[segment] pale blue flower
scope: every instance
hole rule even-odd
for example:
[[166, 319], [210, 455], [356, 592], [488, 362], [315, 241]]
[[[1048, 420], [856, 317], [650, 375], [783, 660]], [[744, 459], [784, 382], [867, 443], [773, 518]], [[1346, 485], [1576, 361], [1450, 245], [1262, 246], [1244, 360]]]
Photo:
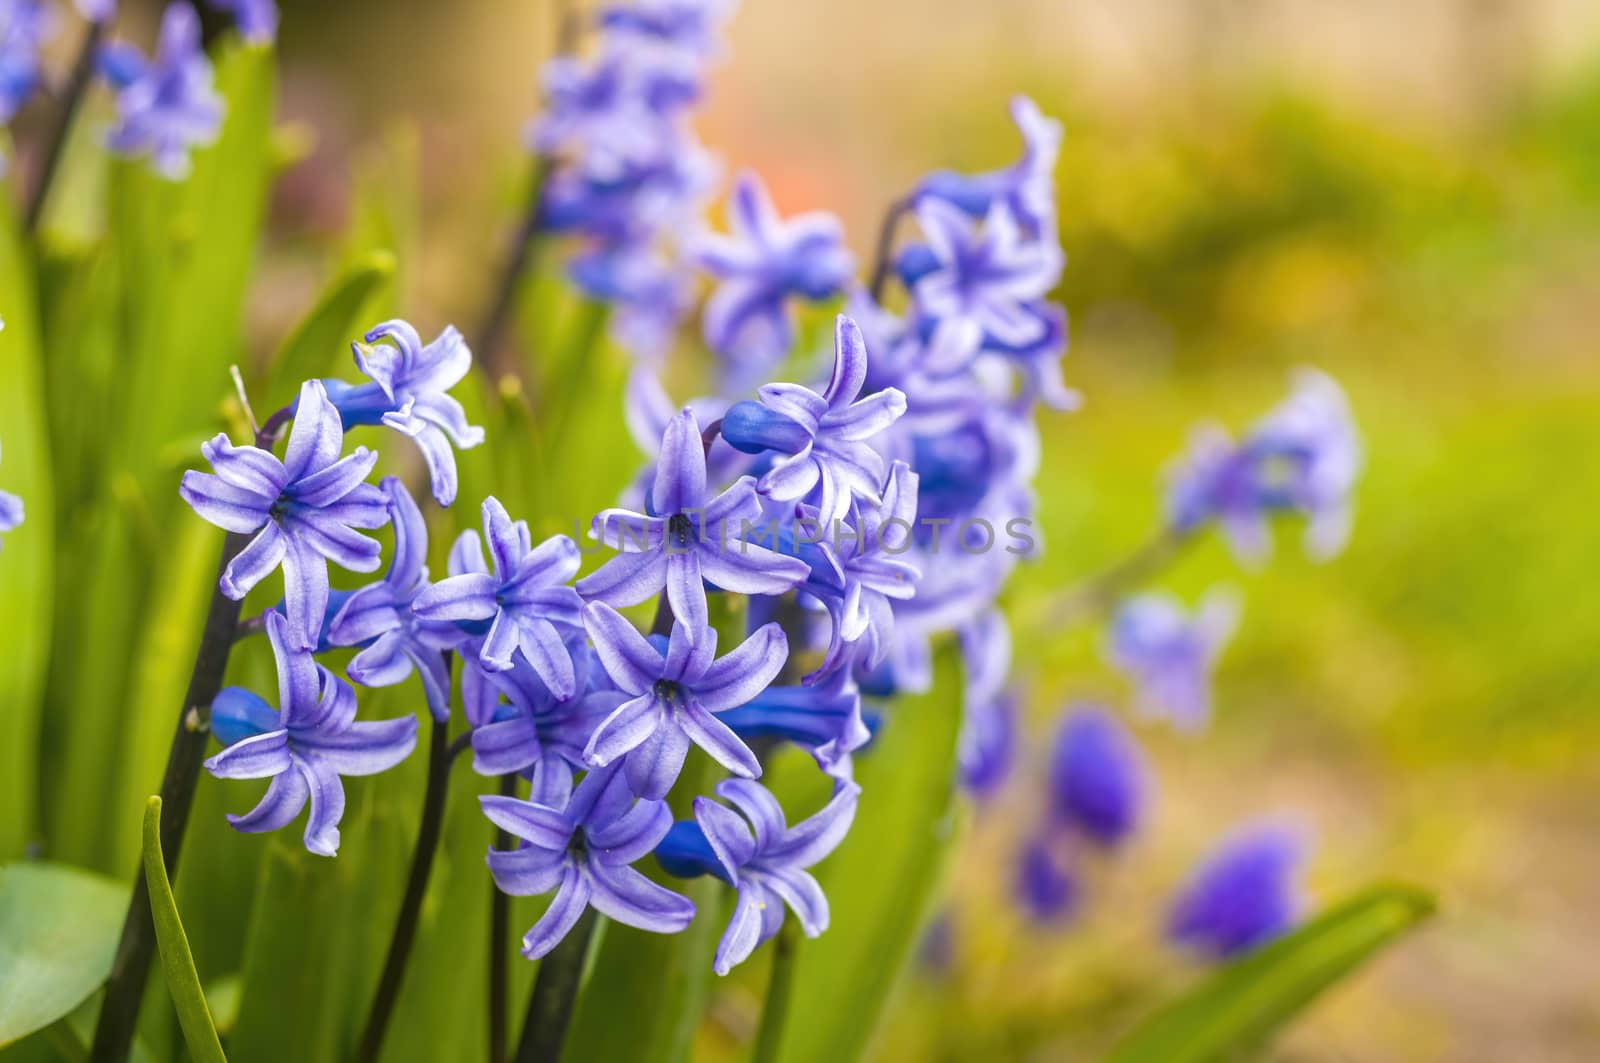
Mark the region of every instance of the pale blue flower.
[[190, 150], [214, 142], [220, 130], [224, 103], [214, 87], [212, 66], [201, 45], [199, 20], [193, 8], [181, 1], [170, 4], [164, 12], [155, 57], [147, 61], [137, 49], [123, 42], [104, 46], [99, 57], [100, 71], [116, 91], [117, 122], [106, 141], [113, 152], [127, 156], [149, 155], [157, 172], [172, 181], [186, 177], [191, 169]]

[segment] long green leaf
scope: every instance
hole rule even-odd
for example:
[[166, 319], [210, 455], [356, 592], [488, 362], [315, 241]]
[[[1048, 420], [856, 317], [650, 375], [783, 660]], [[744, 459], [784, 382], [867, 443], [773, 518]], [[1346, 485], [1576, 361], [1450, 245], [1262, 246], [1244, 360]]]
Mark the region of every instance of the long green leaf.
[[1151, 1015], [1122, 1040], [1110, 1057], [1112, 1063], [1197, 1063], [1228, 1058], [1260, 1047], [1274, 1032], [1302, 1010], [1324, 990], [1425, 919], [1435, 910], [1435, 900], [1430, 893], [1408, 885], [1378, 884], [1344, 901], [1289, 935], [1222, 968], [1188, 994]]
[[933, 686], [927, 694], [897, 699], [874, 746], [857, 759], [856, 778], [862, 788], [857, 816], [848, 837], [816, 873], [830, 901], [830, 928], [819, 939], [799, 941], [795, 956], [789, 1015], [778, 1059], [794, 1063], [861, 1058], [926, 923], [961, 816], [954, 782], [962, 686], [959, 661], [952, 645], [935, 651]]
[[108, 975], [129, 896], [125, 885], [63, 864], [18, 863], [0, 868], [0, 1048], [69, 1014], [95, 991]]
[[177, 908], [171, 885], [164, 866], [160, 835], [162, 801], [159, 796], [151, 796], [146, 805], [143, 826], [143, 863], [152, 916], [168, 990], [176, 1010], [190, 1054], [197, 1063], [225, 1063], [225, 1058], [205, 997]]
[[0, 181], [0, 316], [5, 322], [0, 339], [0, 488], [23, 499], [27, 520], [0, 543], [0, 613], [7, 633], [4, 651], [0, 657], [0, 789], [0, 859], [19, 854], [38, 833], [36, 804], [43, 689], [49, 656], [53, 600], [53, 488], [42, 379], [33, 267], [23, 248], [11, 209], [11, 187]]

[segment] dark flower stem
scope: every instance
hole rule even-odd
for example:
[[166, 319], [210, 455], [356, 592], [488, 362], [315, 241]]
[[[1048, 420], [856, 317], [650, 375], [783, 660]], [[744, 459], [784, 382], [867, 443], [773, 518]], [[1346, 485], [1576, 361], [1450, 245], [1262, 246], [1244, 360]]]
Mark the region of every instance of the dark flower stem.
[[[489, 884], [491, 899], [491, 912], [488, 949], [489, 980], [488, 1009], [490, 1063], [504, 1063], [507, 1059], [507, 1038], [509, 1007], [509, 979], [510, 898], [491, 880]], [[499, 792], [502, 796], [517, 796], [517, 777], [514, 773], [501, 776]], [[493, 847], [507, 850], [512, 844], [511, 836], [503, 828], [496, 828]]]
[[785, 1025], [794, 977], [794, 963], [799, 942], [795, 935], [795, 920], [787, 919], [774, 940], [773, 964], [752, 1054], [752, 1063], [770, 1063], [777, 1059]]
[[1118, 562], [1070, 589], [1055, 599], [1046, 612], [1043, 622], [1051, 628], [1070, 626], [1108, 611], [1126, 594], [1170, 565], [1196, 537], [1193, 533], [1164, 527], [1158, 534]]
[[[217, 576], [191, 678], [180, 711], [159, 794], [162, 799], [161, 844], [167, 876], [175, 879], [180, 851], [210, 735], [210, 708], [222, 684], [239, 622], [242, 602], [229, 599], [220, 588], [220, 576], [252, 539], [251, 533], [229, 533], [224, 541]], [[156, 943], [143, 866], [135, 873], [133, 891], [105, 991], [90, 1056], [93, 1063], [123, 1063], [128, 1057]], [[273, 439], [264, 429], [256, 438], [256, 446], [271, 450]], [[280, 410], [269, 422], [287, 420], [290, 415]]]
[[398, 913], [380, 981], [361, 1040], [357, 1058], [364, 1063], [373, 1063], [378, 1059], [389, 1022], [399, 995], [407, 963], [414, 943], [418, 919], [440, 838], [453, 760], [448, 721], [434, 720], [431, 734], [428, 771], [422, 815], [405, 893]]
[[50, 132], [45, 156], [26, 208], [25, 227], [29, 234], [37, 230], [55, 173], [58, 169], [73, 122], [93, 75], [96, 57], [105, 31], [104, 22], [94, 21], [87, 28], [64, 91], [56, 121]]
[[594, 909], [588, 907], [564, 939], [541, 962], [530, 999], [516, 1056], [516, 1063], [558, 1063], [578, 992], [597, 917]]
[[873, 270], [870, 277], [869, 290], [873, 301], [880, 304], [889, 274], [896, 232], [901, 220], [911, 209], [912, 201], [909, 196], [893, 202], [888, 209], [881, 225], [876, 246]]
[[[175, 876], [179, 854], [210, 734], [210, 706], [221, 687], [242, 603], [227, 598], [218, 588], [213, 594], [193, 672], [179, 717], [160, 790], [164, 810], [160, 825], [165, 870], [170, 879]], [[156, 943], [144, 874], [137, 875], [102, 1004], [90, 1057], [96, 1063], [120, 1063], [127, 1059]], [[250, 534], [230, 533], [224, 543], [218, 576], [251, 540]]]

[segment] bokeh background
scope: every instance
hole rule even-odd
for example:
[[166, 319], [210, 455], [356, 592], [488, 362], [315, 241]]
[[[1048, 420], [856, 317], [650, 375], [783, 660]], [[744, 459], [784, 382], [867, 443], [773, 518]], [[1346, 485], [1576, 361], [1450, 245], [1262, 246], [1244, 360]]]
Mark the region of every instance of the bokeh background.
[[[698, 131], [730, 167], [752, 165], [766, 177], [782, 210], [834, 209], [865, 259], [885, 205], [931, 167], [986, 169], [1015, 157], [1005, 100], [1024, 91], [1067, 124], [1059, 181], [1073, 339], [1066, 376], [1088, 399], [1081, 413], [1046, 418], [1040, 518], [1048, 555], [1011, 590], [1019, 676], [1028, 683], [1026, 763], [1009, 790], [979, 813], [952, 875], [947, 955], [920, 971], [901, 996], [881, 1051], [884, 1059], [1084, 1058], [1194, 970], [1159, 945], [1160, 906], [1197, 855], [1242, 818], [1286, 813], [1315, 836], [1309, 891], [1323, 901], [1384, 875], [1438, 889], [1443, 910], [1433, 925], [1324, 998], [1274, 1051], [1290, 1060], [1591, 1060], [1600, 1054], [1600, 754], [1600, 594], [1595, 593], [1600, 515], [1600, 7], [1580, 0], [1139, 0], [1070, 4], [1054, 0], [743, 0]], [[1190, 739], [1150, 725], [1137, 729], [1159, 781], [1152, 822], [1123, 860], [1093, 869], [1079, 920], [1052, 930], [1027, 925], [1010, 901], [1015, 841], [1038, 813], [1039, 765], [1054, 716], [1077, 699], [1125, 706], [1128, 690], [1103, 662], [1099, 627], [1040, 624], [1054, 595], [1144, 540], [1158, 515], [1157, 474], [1198, 419], [1245, 425], [1284, 393], [1287, 370], [1303, 363], [1330, 370], [1348, 389], [1370, 451], [1351, 548], [1332, 564], [1311, 565], [1286, 533], [1268, 566], [1242, 572], [1216, 541], [1188, 554], [1158, 583], [1190, 599], [1221, 581], [1243, 594], [1244, 623], [1217, 676], [1217, 720]], [[329, 236], [349, 225], [356, 183], [414, 181], [421, 209], [401, 305], [419, 322], [468, 316], [481, 302], [527, 176], [519, 141], [555, 31], [549, 3], [284, 2], [284, 112], [308, 154], [282, 180], [250, 331], [269, 350], [317, 289]], [[753, 1026], [759, 1001], [736, 985], [718, 996], [700, 1046], [706, 1059], [728, 1056]]]

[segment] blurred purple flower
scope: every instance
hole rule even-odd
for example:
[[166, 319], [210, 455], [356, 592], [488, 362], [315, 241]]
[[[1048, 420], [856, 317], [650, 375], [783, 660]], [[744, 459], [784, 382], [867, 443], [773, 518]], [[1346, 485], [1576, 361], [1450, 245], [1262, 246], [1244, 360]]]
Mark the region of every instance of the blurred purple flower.
[[427, 527], [415, 501], [398, 478], [388, 476], [379, 485], [387, 496], [395, 536], [393, 562], [382, 580], [348, 595], [328, 626], [326, 640], [333, 646], [363, 646], [345, 669], [351, 681], [366, 687], [385, 687], [400, 684], [415, 671], [422, 683], [429, 711], [436, 721], [450, 718], [450, 671], [443, 654], [461, 643], [461, 634], [451, 623], [420, 620], [411, 609], [418, 594], [429, 586], [427, 565]]
[[1077, 913], [1081, 898], [1079, 882], [1062, 849], [1061, 840], [1045, 837], [1033, 839], [1024, 844], [1018, 858], [1015, 888], [1018, 902], [1027, 916], [1037, 922], [1058, 924], [1070, 921]]
[[284, 571], [286, 610], [294, 644], [307, 649], [317, 646], [326, 613], [329, 591], [327, 561], [354, 572], [373, 572], [380, 566], [379, 543], [352, 529], [378, 529], [390, 520], [389, 502], [383, 492], [366, 482], [378, 455], [361, 446], [342, 459], [343, 433], [341, 420], [319, 380], [303, 383], [284, 459], [254, 446], [235, 447], [221, 433], [200, 448], [216, 474], [188, 471], [183, 476], [179, 494], [204, 519], [235, 534], [260, 532], [225, 569], [219, 586], [228, 597], [238, 601], [281, 564]]
[[42, 79], [40, 60], [40, 47], [54, 34], [55, 12], [40, 0], [0, 0], [0, 126], [8, 124], [20, 108], [39, 87]]
[[[893, 425], [906, 411], [906, 396], [892, 387], [861, 398], [868, 371], [868, 356], [861, 331], [853, 320], [841, 314], [836, 321], [834, 366], [829, 384], [820, 395], [805, 386], [789, 383], [768, 383], [759, 389], [759, 403], [739, 402], [723, 418], [722, 435], [736, 449], [753, 454], [772, 449], [781, 454], [757, 482], [757, 491], [778, 502], [796, 502], [813, 497], [825, 530], [846, 519], [854, 498], [880, 505], [885, 473], [883, 457], [867, 442]], [[909, 482], [911, 513], [915, 515], [915, 478]]]
[[552, 536], [534, 548], [526, 521], [513, 522], [502, 504], [491, 496], [482, 503], [483, 535], [494, 563], [491, 573], [473, 539], [470, 546], [458, 540], [453, 558], [464, 570], [421, 591], [413, 602], [413, 613], [422, 620], [466, 623], [490, 621], [477, 660], [490, 672], [512, 668], [513, 654], [520, 649], [549, 689], [560, 698], [569, 698], [578, 690], [573, 665], [561, 632], [581, 630], [582, 599], [567, 583], [576, 575], [582, 560], [576, 545], [567, 535]]
[[23, 501], [15, 495], [0, 490], [0, 534], [12, 531], [23, 523], [25, 514]]
[[663, 798], [677, 779], [691, 741], [730, 772], [751, 778], [761, 775], [761, 764], [742, 740], [714, 715], [749, 703], [776, 678], [788, 656], [787, 639], [777, 623], [767, 624], [722, 658], [716, 660], [717, 632], [707, 628], [696, 641], [689, 640], [684, 622], [674, 623], [665, 654], [640, 635], [626, 619], [604, 603], [592, 602], [584, 608], [584, 619], [596, 653], [615, 685], [630, 697], [595, 729], [583, 753], [588, 764], [601, 768], [621, 759], [630, 786], [640, 797]]
[[1238, 598], [1228, 591], [1216, 590], [1207, 593], [1191, 617], [1173, 596], [1147, 593], [1128, 600], [1119, 609], [1111, 627], [1108, 654], [1112, 662], [1132, 678], [1138, 689], [1137, 704], [1149, 715], [1165, 718], [1180, 730], [1191, 731], [1202, 729], [1211, 716], [1211, 678], [1218, 658], [1237, 626], [1239, 610]]
[[1247, 561], [1258, 561], [1271, 549], [1267, 518], [1277, 512], [1294, 512], [1308, 517], [1305, 546], [1311, 557], [1324, 560], [1338, 553], [1347, 541], [1351, 524], [1351, 495], [1362, 468], [1362, 447], [1345, 395], [1333, 378], [1312, 369], [1296, 373], [1292, 394], [1256, 426], [1238, 445], [1218, 426], [1204, 426], [1195, 432], [1188, 451], [1170, 471], [1166, 504], [1173, 529], [1188, 534], [1214, 518], [1220, 522], [1237, 555]]
[[266, 614], [266, 629], [277, 663], [281, 709], [275, 710], [256, 694], [240, 688], [224, 688], [212, 703], [211, 730], [226, 748], [205, 762], [205, 767], [219, 779], [272, 779], [263, 800], [248, 814], [227, 817], [236, 830], [253, 833], [276, 830], [290, 823], [309, 802], [310, 810], [304, 834], [305, 847], [315, 855], [336, 856], [345, 801], [341, 777], [379, 774], [403, 760], [416, 745], [417, 720], [413, 715], [379, 722], [356, 722], [356, 700], [352, 688], [315, 661], [311, 652], [296, 647], [284, 618], [272, 611]]
[[785, 303], [793, 295], [816, 303], [845, 291], [854, 267], [854, 258], [844, 245], [842, 228], [836, 216], [815, 211], [784, 219], [778, 215], [759, 177], [747, 170], [737, 176], [729, 199], [728, 216], [731, 232], [727, 235], [704, 234], [689, 248], [689, 259], [720, 282], [704, 307], [703, 335], [709, 347], [728, 361], [749, 365], [768, 365], [790, 352], [794, 342], [794, 327]]
[[848, 669], [840, 669], [816, 685], [770, 686], [742, 705], [722, 713], [719, 718], [742, 740], [777, 738], [796, 744], [810, 751], [821, 769], [830, 776], [844, 781], [852, 777], [852, 754], [867, 744], [872, 733], [863, 716], [860, 692]]
[[741, 540], [741, 528], [761, 515], [753, 480], [746, 477], [707, 502], [706, 461], [699, 425], [692, 410], [686, 406], [668, 425], [662, 439], [648, 514], [622, 509], [606, 509], [594, 518], [590, 534], [619, 553], [579, 582], [576, 589], [584, 598], [616, 605], [634, 605], [665, 589], [674, 617], [684, 625], [686, 639], [693, 644], [709, 629], [705, 583], [740, 594], [781, 594], [803, 580], [809, 570], [805, 562]]
[[954, 373], [971, 363], [987, 341], [1013, 348], [1036, 344], [1047, 334], [1048, 322], [1029, 310], [1030, 303], [1045, 296], [1058, 280], [1064, 263], [1061, 250], [1052, 243], [1027, 238], [1013, 213], [1004, 203], [993, 203], [980, 227], [962, 211], [938, 198], [919, 201], [915, 213], [928, 244], [914, 246], [903, 254], [926, 257], [927, 265], [910, 285], [918, 316], [934, 323], [924, 359], [929, 373]]
[[1286, 932], [1297, 920], [1303, 905], [1297, 882], [1307, 843], [1300, 833], [1285, 824], [1268, 821], [1248, 824], [1229, 835], [1206, 857], [1172, 903], [1166, 926], [1167, 939], [1204, 957], [1220, 961], [1256, 947]]
[[678, 933], [692, 921], [696, 907], [686, 898], [654, 883], [630, 865], [653, 850], [672, 825], [672, 815], [663, 801], [636, 800], [618, 771], [593, 771], [560, 803], [542, 804], [501, 796], [479, 796], [481, 807], [490, 821], [522, 841], [516, 850], [489, 850], [487, 862], [499, 890], [512, 896], [531, 896], [557, 891], [545, 912], [523, 938], [522, 954], [530, 960], [540, 959], [560, 943], [588, 906], [624, 925], [659, 933]]
[[635, 36], [656, 41], [695, 57], [708, 58], [716, 53], [718, 46], [718, 32], [736, 7], [736, 0], [630, 0], [630, 2], [609, 4], [600, 10], [598, 22], [603, 31], [610, 35]]
[[840, 783], [828, 804], [816, 814], [790, 828], [776, 798], [759, 784], [739, 778], [719, 782], [715, 793], [738, 809], [737, 813], [703, 796], [693, 799], [695, 820], [720, 863], [723, 877], [737, 888], [737, 902], [715, 954], [713, 969], [722, 976], [751, 955], [756, 947], [775, 936], [783, 923], [785, 905], [795, 913], [806, 937], [817, 937], [829, 927], [828, 901], [816, 879], [806, 870], [830, 854], [847, 835], [854, 819], [859, 788], [851, 783]]
[[1134, 739], [1107, 710], [1092, 706], [1073, 709], [1059, 726], [1050, 761], [1050, 813], [1053, 826], [1078, 834], [1109, 850], [1123, 844], [1138, 828], [1143, 817], [1147, 784], [1142, 758]]
[[82, 17], [91, 22], [106, 22], [115, 16], [117, 8], [117, 0], [75, 0], [74, 5]]
[[232, 14], [242, 39], [249, 43], [259, 45], [272, 43], [276, 40], [279, 18], [277, 6], [274, 0], [206, 0], [207, 4], [214, 9]]
[[180, 0], [165, 8], [154, 59], [147, 61], [135, 47], [118, 41], [104, 46], [99, 56], [99, 70], [116, 92], [117, 122], [108, 137], [108, 148], [123, 156], [149, 155], [156, 171], [169, 180], [181, 180], [191, 171], [190, 149], [213, 143], [221, 127], [224, 103], [214, 88], [212, 66], [201, 45], [199, 20], [193, 8]]
[[944, 200], [975, 219], [985, 217], [996, 202], [1004, 204], [1032, 238], [1049, 237], [1055, 223], [1054, 171], [1062, 139], [1062, 123], [1045, 116], [1030, 98], [1018, 95], [1010, 101], [1010, 114], [1025, 143], [1020, 161], [1005, 169], [974, 175], [938, 170], [924, 179], [912, 195], [917, 199], [928, 197]]
[[1017, 706], [1015, 696], [1006, 688], [1012, 657], [1010, 631], [1003, 614], [997, 609], [990, 609], [958, 629], [965, 677], [962, 727], [957, 751], [962, 781], [967, 790], [978, 798], [990, 797], [1009, 778], [1017, 755]]

